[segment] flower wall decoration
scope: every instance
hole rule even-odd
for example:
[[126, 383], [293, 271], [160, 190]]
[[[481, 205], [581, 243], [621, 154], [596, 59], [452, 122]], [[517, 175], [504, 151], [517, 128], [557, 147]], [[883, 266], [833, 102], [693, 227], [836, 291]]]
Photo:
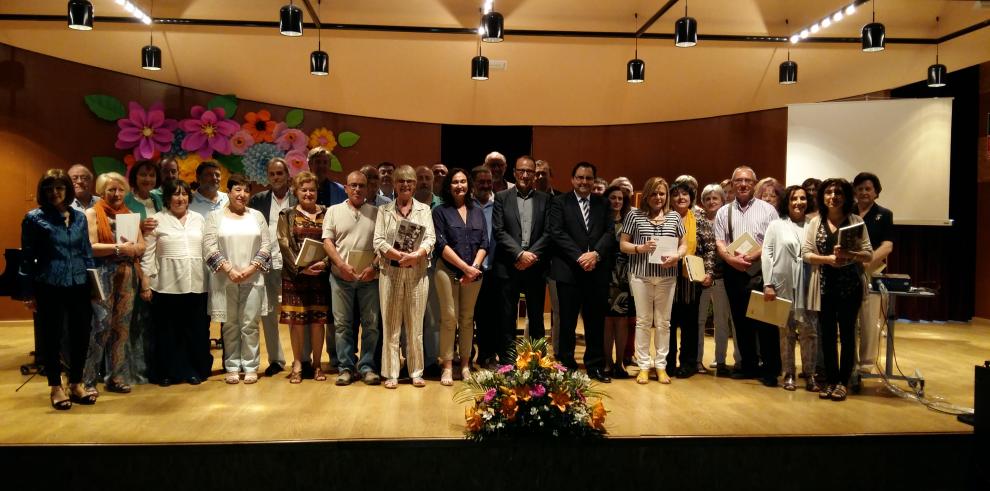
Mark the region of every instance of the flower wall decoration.
[[243, 158], [244, 172], [249, 179], [264, 185], [268, 185], [267, 172], [267, 166], [269, 161], [275, 157], [284, 157], [286, 153], [278, 149], [273, 143], [257, 143], [246, 150]]
[[288, 165], [287, 165], [290, 177], [294, 177], [299, 173], [303, 171], [309, 171], [308, 158], [306, 150], [290, 150], [284, 157]]
[[337, 145], [337, 141], [332, 131], [331, 131], [324, 127], [320, 127], [312, 132], [309, 137], [309, 148], [320, 146], [324, 148], [331, 152]]
[[275, 142], [277, 147], [281, 150], [288, 152], [294, 150], [305, 151], [307, 147], [308, 138], [301, 130], [284, 127], [284, 123], [280, 123], [276, 131], [276, 135]]
[[235, 155], [244, 155], [247, 149], [256, 143], [250, 133], [242, 129], [233, 135], [231, 139], [231, 153]]
[[186, 151], [198, 153], [201, 158], [210, 159], [215, 152], [225, 155], [231, 154], [230, 138], [238, 131], [239, 127], [237, 123], [230, 119], [225, 118], [225, 110], [220, 107], [210, 109], [197, 105], [192, 108], [190, 112], [192, 118], [184, 119], [180, 124], [181, 129], [187, 133], [181, 147]]
[[269, 111], [264, 108], [256, 112], [249, 112], [244, 116], [245, 122], [241, 127], [251, 135], [255, 142], [274, 142], [274, 131], [277, 123], [271, 120], [271, 116]]
[[153, 104], [146, 110], [134, 100], [128, 104], [128, 114], [126, 118], [122, 118], [117, 121], [119, 130], [115, 147], [122, 150], [133, 149], [132, 154], [135, 159], [142, 160], [150, 159], [155, 152], [166, 152], [171, 148], [174, 137], [174, 131], [179, 127], [175, 119], [166, 119], [162, 103], [158, 102]]

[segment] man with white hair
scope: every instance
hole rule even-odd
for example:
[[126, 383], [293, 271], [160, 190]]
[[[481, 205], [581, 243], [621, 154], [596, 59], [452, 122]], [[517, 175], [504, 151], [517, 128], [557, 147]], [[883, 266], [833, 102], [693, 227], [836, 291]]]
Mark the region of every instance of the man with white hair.
[[493, 151], [485, 157], [484, 165], [490, 169], [492, 174], [493, 192], [499, 192], [514, 187], [514, 184], [504, 181], [504, 174], [507, 168], [507, 164], [505, 156], [498, 152]]
[[93, 194], [94, 176], [90, 170], [85, 166], [81, 164], [75, 164], [70, 167], [67, 173], [72, 182], [75, 194], [75, 198], [71, 206], [76, 209], [83, 212], [97, 203], [101, 199]]

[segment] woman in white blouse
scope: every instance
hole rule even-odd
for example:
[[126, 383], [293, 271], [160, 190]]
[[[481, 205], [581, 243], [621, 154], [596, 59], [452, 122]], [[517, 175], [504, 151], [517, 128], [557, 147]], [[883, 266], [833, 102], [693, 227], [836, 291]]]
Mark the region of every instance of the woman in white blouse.
[[271, 262], [269, 229], [265, 217], [258, 211], [247, 207], [250, 191], [248, 180], [243, 175], [233, 174], [227, 180], [229, 202], [227, 206], [210, 213], [206, 219], [204, 238], [204, 254], [208, 268], [216, 275], [210, 280], [209, 299], [209, 312], [214, 321], [223, 323], [222, 332], [224, 355], [225, 383], [236, 385], [239, 381], [239, 373], [243, 371], [245, 384], [257, 383], [260, 354], [258, 320], [269, 311], [263, 276], [258, 271], [269, 271]]
[[195, 386], [209, 376], [213, 360], [209, 350], [209, 317], [207, 313], [207, 298], [205, 276], [205, 266], [202, 255], [203, 246], [204, 218], [199, 214], [188, 209], [192, 190], [187, 183], [178, 179], [164, 182], [162, 189], [162, 197], [165, 209], [153, 215], [157, 225], [151, 233], [145, 236], [146, 247], [141, 266], [150, 283], [142, 289], [141, 296], [145, 301], [151, 301], [155, 327], [155, 355], [153, 367], [154, 377], [160, 386], [167, 386], [174, 382], [185, 381]]

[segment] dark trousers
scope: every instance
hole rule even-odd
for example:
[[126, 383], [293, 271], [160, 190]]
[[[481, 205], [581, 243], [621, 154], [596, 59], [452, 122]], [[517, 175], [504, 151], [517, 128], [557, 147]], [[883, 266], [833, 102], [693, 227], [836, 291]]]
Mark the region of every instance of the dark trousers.
[[[860, 306], [862, 302], [862, 292], [843, 298], [823, 291], [821, 297], [821, 309], [819, 315], [821, 334], [821, 339], [827, 383], [832, 384], [848, 384], [854, 365], [857, 351], [856, 346], [856, 323]], [[841, 357], [838, 351], [838, 343], [841, 343]]]
[[557, 280], [557, 289], [560, 308], [559, 348], [560, 352], [558, 358], [565, 366], [576, 367], [575, 354], [577, 317], [579, 312], [583, 318], [586, 348], [583, 361], [587, 370], [604, 369], [604, 319], [607, 302], [607, 281], [596, 281], [591, 275], [579, 279], [580, 283], [565, 283]]
[[478, 349], [478, 362], [482, 363], [493, 358], [500, 350], [502, 342], [501, 328], [503, 316], [511, 314], [502, 310], [502, 302], [500, 293], [503, 283], [502, 279], [497, 277], [491, 272], [486, 272], [475, 304], [474, 317], [476, 338]]
[[543, 271], [533, 268], [523, 271], [515, 271], [510, 274], [510, 278], [502, 279], [501, 299], [502, 303], [501, 310], [503, 314], [499, 354], [500, 360], [504, 363], [510, 362], [509, 352], [514, 346], [516, 334], [518, 305], [520, 293], [525, 294], [529, 336], [533, 340], [545, 337], [544, 312], [544, 306], [546, 294], [546, 286]]
[[[737, 342], [741, 357], [741, 368], [743, 372], [753, 376], [776, 377], [780, 374], [781, 364], [779, 344], [779, 328], [763, 322], [748, 318], [746, 314], [750, 293], [755, 288], [761, 288], [762, 280], [756, 281], [745, 272], [738, 271], [730, 267], [726, 267], [724, 281], [733, 323], [736, 329]], [[756, 350], [759, 343], [759, 351]]]
[[[58, 287], [37, 283], [35, 287], [37, 318], [40, 329], [44, 366], [49, 386], [61, 386], [61, 348], [63, 331], [69, 336], [68, 363], [69, 383], [74, 384], [81, 383], [92, 326], [92, 311], [89, 286]], [[67, 318], [67, 330], [64, 326]]]
[[207, 293], [170, 294], [154, 292], [152, 302], [155, 332], [155, 377], [159, 380], [166, 378], [176, 381], [187, 380], [192, 377], [204, 379], [211, 374], [213, 358], [210, 352], [210, 319], [207, 313]]
[[[698, 318], [701, 288], [697, 287], [690, 302], [679, 302], [675, 300], [672, 306], [671, 315], [669, 350], [667, 356], [667, 366], [668, 372], [678, 366], [677, 361], [679, 352], [680, 368], [684, 370], [697, 370]], [[678, 329], [680, 333], [680, 349], [678, 353]], [[678, 279], [678, 288], [682, 280]], [[674, 295], [680, 295], [680, 291]]]

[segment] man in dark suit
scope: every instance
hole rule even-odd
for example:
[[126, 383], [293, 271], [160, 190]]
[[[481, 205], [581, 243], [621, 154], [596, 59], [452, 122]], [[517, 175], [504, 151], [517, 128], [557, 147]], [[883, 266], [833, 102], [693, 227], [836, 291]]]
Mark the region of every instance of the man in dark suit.
[[516, 315], [520, 291], [525, 294], [530, 338], [535, 340], [545, 336], [543, 308], [545, 299], [545, 279], [548, 268], [550, 238], [546, 231], [546, 220], [550, 207], [550, 196], [533, 188], [535, 173], [535, 163], [531, 157], [523, 156], [516, 160], [514, 171], [516, 187], [496, 193], [493, 214], [493, 225], [496, 244], [493, 269], [496, 276], [502, 281], [501, 298], [503, 317], [498, 338], [498, 354], [502, 363], [511, 363], [508, 353], [514, 342], [517, 319]]
[[612, 381], [604, 371], [604, 326], [609, 278], [609, 260], [616, 246], [608, 206], [601, 197], [590, 195], [597, 168], [587, 162], [579, 162], [572, 170], [573, 192], [562, 194], [552, 199], [548, 221], [548, 230], [555, 247], [552, 253], [551, 276], [556, 282], [560, 307], [559, 350], [557, 357], [567, 368], [576, 369], [577, 365], [574, 357], [577, 317], [580, 312], [584, 322], [586, 347], [584, 361], [589, 377], [606, 383]]
[[279, 297], [281, 293], [281, 281], [282, 259], [277, 240], [277, 224], [280, 211], [295, 206], [297, 201], [289, 185], [289, 175], [287, 165], [282, 158], [274, 158], [268, 163], [267, 172], [270, 189], [256, 194], [250, 198], [248, 206], [260, 212], [268, 220], [271, 242], [272, 266], [264, 278], [268, 302], [272, 309], [270, 313], [262, 317], [262, 324], [269, 364], [265, 371], [266, 376], [272, 376], [282, 371], [285, 365], [285, 360], [280, 342], [278, 326], [279, 314]]

